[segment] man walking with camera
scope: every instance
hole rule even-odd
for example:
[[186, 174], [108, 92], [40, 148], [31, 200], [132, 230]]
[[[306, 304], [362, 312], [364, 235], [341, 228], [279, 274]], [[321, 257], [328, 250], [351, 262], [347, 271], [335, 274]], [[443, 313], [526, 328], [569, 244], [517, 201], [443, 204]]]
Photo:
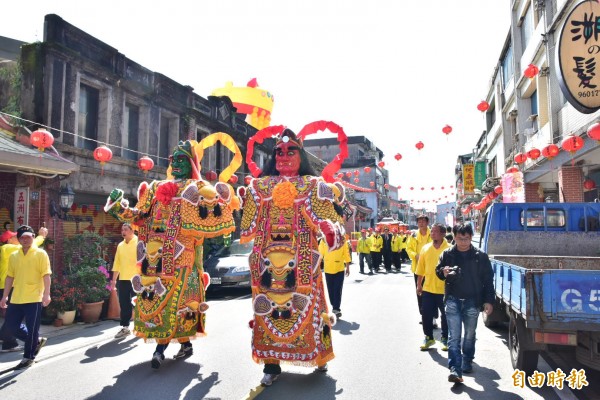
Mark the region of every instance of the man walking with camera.
[[[448, 326], [448, 364], [450, 371], [447, 381], [457, 383], [463, 382], [462, 374], [472, 372], [473, 368], [472, 364], [475, 352], [476, 330], [479, 312], [483, 310], [488, 315], [492, 314], [495, 295], [493, 284], [493, 271], [487, 254], [475, 248], [471, 244], [473, 233], [471, 225], [467, 224], [461, 224], [456, 227], [455, 245], [444, 252], [436, 269], [436, 274], [441, 280], [445, 280], [445, 309]], [[462, 329], [464, 325], [464, 340], [462, 340]]]

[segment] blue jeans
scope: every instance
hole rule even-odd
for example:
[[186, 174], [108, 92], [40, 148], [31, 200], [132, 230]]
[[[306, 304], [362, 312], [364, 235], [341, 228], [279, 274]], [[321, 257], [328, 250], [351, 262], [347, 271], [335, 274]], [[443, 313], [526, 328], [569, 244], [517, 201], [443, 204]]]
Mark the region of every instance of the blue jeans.
[[[448, 365], [450, 370], [455, 372], [462, 377], [463, 366], [467, 367], [470, 366], [473, 360], [475, 351], [476, 329], [480, 310], [473, 299], [467, 299], [463, 300], [450, 296], [446, 296], [445, 303], [446, 318], [448, 325]], [[462, 338], [462, 351], [461, 346], [462, 328], [464, 324], [464, 338]]]

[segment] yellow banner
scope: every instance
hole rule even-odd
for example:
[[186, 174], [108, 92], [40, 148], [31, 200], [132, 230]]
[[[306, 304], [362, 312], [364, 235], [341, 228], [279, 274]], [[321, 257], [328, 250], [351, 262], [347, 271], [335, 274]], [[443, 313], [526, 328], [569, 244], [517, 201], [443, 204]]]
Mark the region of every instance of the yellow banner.
[[475, 187], [474, 164], [463, 164], [463, 178], [464, 194], [473, 194]]

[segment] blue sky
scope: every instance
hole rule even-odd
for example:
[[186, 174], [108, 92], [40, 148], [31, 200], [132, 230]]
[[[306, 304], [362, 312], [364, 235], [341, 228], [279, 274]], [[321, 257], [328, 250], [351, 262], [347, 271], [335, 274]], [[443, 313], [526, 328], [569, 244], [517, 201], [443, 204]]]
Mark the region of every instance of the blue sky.
[[[487, 93], [489, 79], [497, 62], [510, 25], [510, 2], [505, 0], [414, 1], [364, 0], [327, 1], [323, 0], [287, 1], [283, 0], [179, 1], [59, 1], [21, 0], [10, 4], [10, 18], [3, 18], [0, 35], [24, 41], [43, 40], [43, 15], [53, 13], [117, 49], [126, 56], [148, 68], [194, 88], [196, 93], [205, 97], [228, 81], [242, 87], [253, 77], [276, 98], [271, 123], [286, 125], [297, 131], [310, 122], [322, 119], [334, 121], [343, 127], [348, 135], [365, 135], [384, 151], [390, 170], [391, 184], [402, 186], [400, 197], [419, 199], [443, 198], [448, 190], [439, 193], [429, 188], [453, 185], [456, 156], [470, 151], [485, 128], [482, 114], [475, 108]], [[447, 139], [441, 130], [447, 123], [454, 129]], [[420, 139], [426, 147], [420, 153], [414, 146]], [[398, 152], [404, 156], [399, 163], [392, 158]], [[409, 186], [428, 190], [408, 191]]]

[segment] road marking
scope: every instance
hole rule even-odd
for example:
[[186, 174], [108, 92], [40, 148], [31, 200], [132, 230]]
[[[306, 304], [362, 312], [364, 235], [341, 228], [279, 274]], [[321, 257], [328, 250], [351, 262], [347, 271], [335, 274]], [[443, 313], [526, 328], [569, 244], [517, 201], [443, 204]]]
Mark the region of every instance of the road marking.
[[241, 400], [252, 400], [256, 398], [265, 388], [264, 386], [260, 385], [258, 385], [258, 386], [250, 390], [249, 394], [242, 398]]

